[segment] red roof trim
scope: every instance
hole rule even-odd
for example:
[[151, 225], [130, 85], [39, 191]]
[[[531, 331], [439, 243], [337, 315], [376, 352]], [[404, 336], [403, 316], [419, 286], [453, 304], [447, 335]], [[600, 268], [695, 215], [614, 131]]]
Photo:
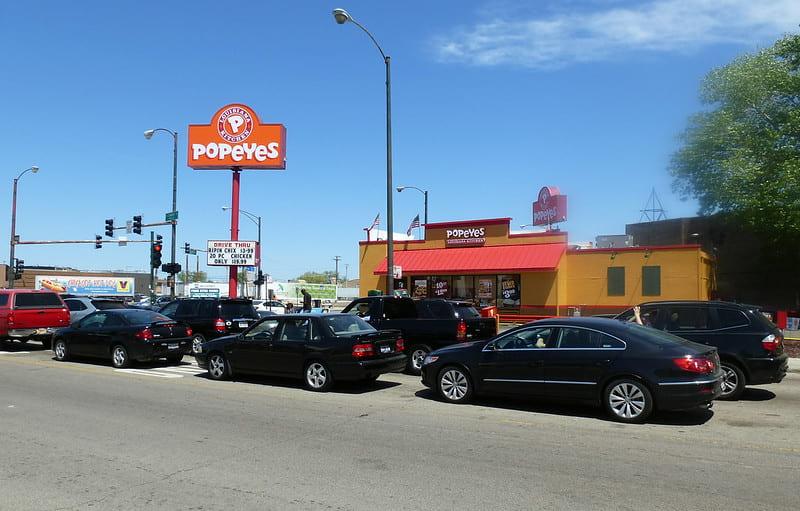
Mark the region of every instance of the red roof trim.
[[453, 227], [479, 225], [499, 225], [506, 224], [510, 225], [511, 217], [505, 217], [501, 218], [456, 221], [433, 223], [425, 224], [426, 228], [432, 228], [436, 229]]
[[508, 238], [512, 239], [517, 238], [532, 238], [537, 237], [558, 236], [562, 236], [566, 238], [569, 234], [565, 231], [549, 231], [547, 232], [518, 233], [509, 233]]
[[581, 253], [595, 253], [628, 252], [640, 252], [658, 250], [670, 250], [693, 249], [701, 248], [701, 245], [697, 244], [689, 244], [685, 245], [665, 245], [647, 246], [629, 247], [607, 248], [574, 249], [568, 249], [568, 254]]
[[[387, 240], [372, 240], [368, 241], [364, 240], [359, 241], [359, 245], [383, 245], [387, 244]], [[402, 244], [411, 244], [426, 243], [427, 240], [393, 240], [395, 246]]]

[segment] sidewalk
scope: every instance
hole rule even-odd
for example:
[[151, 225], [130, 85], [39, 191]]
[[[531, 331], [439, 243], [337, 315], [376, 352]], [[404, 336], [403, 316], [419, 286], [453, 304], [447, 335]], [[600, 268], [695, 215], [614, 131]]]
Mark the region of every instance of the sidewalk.
[[800, 371], [800, 358], [791, 358], [791, 356], [788, 360], [789, 371]]

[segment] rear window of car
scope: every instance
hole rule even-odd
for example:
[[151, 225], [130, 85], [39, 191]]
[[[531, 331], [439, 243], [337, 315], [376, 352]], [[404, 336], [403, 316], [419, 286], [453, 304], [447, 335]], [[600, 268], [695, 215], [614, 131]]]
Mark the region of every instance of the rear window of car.
[[161, 321], [172, 321], [171, 319], [163, 315], [153, 311], [129, 309], [120, 314], [125, 317], [130, 324], [135, 325], [143, 325]]
[[631, 329], [632, 333], [652, 344], [659, 346], [671, 346], [676, 343], [681, 344], [689, 343], [690, 341], [667, 332], [655, 328], [642, 326], [635, 323], [624, 323], [625, 327]]
[[459, 318], [475, 318], [480, 317], [480, 315], [476, 308], [470, 305], [464, 304], [456, 304], [455, 306], [456, 316]]
[[107, 300], [95, 300], [91, 303], [99, 310], [123, 309], [126, 308], [124, 304], [120, 302], [113, 301]]
[[326, 324], [335, 335], [349, 335], [376, 331], [376, 329], [359, 317], [352, 315], [344, 315], [340, 316], [324, 316], [324, 320]]
[[250, 302], [221, 302], [221, 314], [224, 319], [251, 318], [259, 318], [254, 308]]
[[58, 296], [54, 293], [20, 293], [15, 295], [15, 307], [26, 308], [59, 308], [63, 307], [63, 304]]
[[719, 325], [719, 328], [729, 328], [745, 326], [749, 326], [749, 321], [745, 313], [739, 310], [723, 308], [718, 308], [717, 313]]
[[8, 303], [8, 295], [6, 294], [0, 294], [0, 306], [6, 306]]

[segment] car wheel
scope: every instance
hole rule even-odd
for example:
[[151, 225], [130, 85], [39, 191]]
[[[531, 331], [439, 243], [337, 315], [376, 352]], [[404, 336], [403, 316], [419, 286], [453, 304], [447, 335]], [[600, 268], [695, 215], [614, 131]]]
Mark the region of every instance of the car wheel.
[[430, 349], [425, 346], [413, 346], [408, 350], [407, 370], [410, 374], [417, 375], [421, 375], [421, 368], [424, 360], [430, 351]]
[[201, 335], [197, 334], [192, 339], [192, 352], [195, 353], [199, 353], [201, 344], [205, 342], [205, 338]]
[[129, 366], [130, 362], [127, 351], [125, 347], [119, 344], [113, 346], [111, 359], [112, 363], [115, 368], [125, 368]]
[[741, 395], [744, 390], [746, 383], [745, 376], [739, 367], [734, 364], [727, 362], [721, 362], [721, 368], [723, 372], [722, 388], [722, 392], [718, 399], [723, 400], [737, 400]]
[[63, 339], [57, 339], [53, 348], [54, 353], [56, 360], [60, 361], [64, 361], [68, 359], [68, 349], [66, 343]]
[[329, 390], [333, 383], [333, 377], [328, 367], [322, 361], [312, 361], [306, 365], [304, 373], [304, 383], [306, 388], [313, 391], [322, 392]]
[[653, 410], [653, 398], [647, 387], [640, 382], [630, 379], [623, 379], [612, 382], [606, 389], [604, 395], [604, 403], [607, 411], [614, 420], [626, 423], [639, 423], [647, 419]]
[[180, 363], [183, 359], [184, 355], [181, 353], [177, 354], [169, 355], [166, 358], [168, 362], [175, 363]]
[[43, 338], [41, 341], [44, 350], [45, 349], [51, 349], [52, 343], [52, 339], [50, 338]]
[[466, 371], [461, 368], [454, 366], [449, 366], [442, 369], [439, 374], [437, 388], [441, 397], [445, 400], [452, 403], [464, 403], [470, 401], [473, 391], [472, 383]]
[[226, 359], [221, 353], [212, 353], [208, 360], [208, 372], [211, 379], [218, 380], [223, 380], [227, 378], [229, 374], [229, 367]]

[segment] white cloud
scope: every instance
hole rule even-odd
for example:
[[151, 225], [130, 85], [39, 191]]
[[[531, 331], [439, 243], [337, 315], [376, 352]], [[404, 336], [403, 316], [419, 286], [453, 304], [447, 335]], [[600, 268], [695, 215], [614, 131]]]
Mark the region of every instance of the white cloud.
[[[751, 44], [796, 30], [800, 19], [800, 0], [655, 0], [634, 6], [604, 5], [593, 4], [594, 10], [561, 12], [543, 17], [520, 18], [519, 13], [504, 17], [499, 14], [487, 21], [457, 30], [433, 41], [440, 61], [459, 62], [480, 66], [515, 65], [536, 68], [554, 68], [578, 62], [604, 60], [621, 53], [634, 51], [667, 52], [687, 51], [714, 44]], [[482, 10], [482, 16], [487, 17], [487, 10]]]

